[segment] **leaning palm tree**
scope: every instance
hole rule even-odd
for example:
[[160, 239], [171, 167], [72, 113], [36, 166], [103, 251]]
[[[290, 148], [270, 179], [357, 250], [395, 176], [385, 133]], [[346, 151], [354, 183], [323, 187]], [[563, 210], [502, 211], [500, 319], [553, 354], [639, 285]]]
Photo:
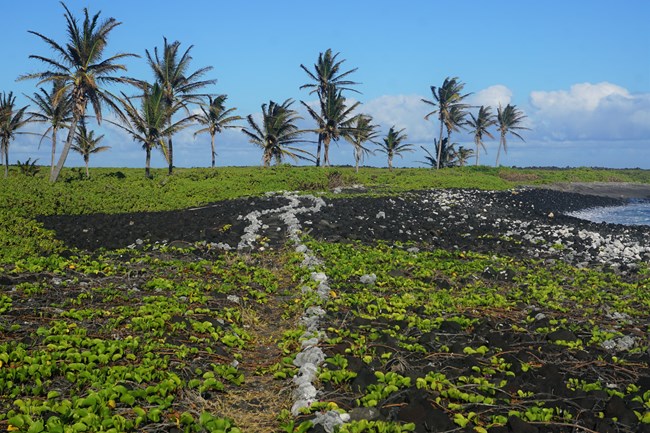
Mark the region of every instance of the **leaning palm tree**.
[[[197, 90], [216, 83], [215, 79], [201, 80], [204, 75], [213, 69], [211, 66], [201, 68], [193, 72], [189, 71], [191, 59], [190, 51], [193, 47], [192, 45], [181, 54], [180, 50], [180, 42], [176, 41], [169, 43], [165, 37], [161, 55], [155, 46], [153, 55], [147, 50], [145, 50], [148, 63], [154, 73], [155, 79], [163, 90], [164, 101], [170, 108], [167, 122], [170, 126], [173, 122], [172, 115], [182, 109], [189, 114], [188, 105], [192, 103], [199, 104], [204, 97], [209, 95], [196, 93]], [[172, 133], [167, 137], [166, 152], [168, 160], [168, 174], [173, 174], [173, 146]]]
[[360, 104], [358, 101], [350, 105], [346, 105], [346, 99], [342, 94], [341, 90], [335, 89], [337, 88], [331, 83], [326, 90], [320, 112], [314, 109], [306, 103], [301, 101], [310, 115], [317, 122], [317, 128], [312, 131], [318, 134], [318, 143], [322, 143], [323, 147], [323, 166], [330, 166], [329, 155], [329, 147], [332, 141], [337, 142], [342, 135], [344, 136], [352, 132], [354, 120], [353, 112]]
[[354, 117], [354, 121], [351, 125], [351, 129], [343, 136], [347, 141], [353, 145], [354, 149], [355, 167], [355, 171], [358, 172], [360, 163], [365, 155], [373, 153], [373, 151], [363, 145], [367, 142], [378, 144], [375, 140], [379, 134], [376, 130], [379, 126], [372, 123], [372, 116], [362, 114]]
[[39, 79], [38, 85], [48, 82], [63, 82], [63, 88], [59, 92], [71, 94], [72, 103], [72, 119], [70, 123], [68, 135], [58, 162], [51, 174], [50, 182], [56, 181], [65, 162], [72, 144], [78, 123], [85, 117], [89, 102], [99, 124], [102, 120], [102, 106], [106, 105], [119, 114], [116, 97], [102, 86], [105, 84], [127, 83], [136, 85], [136, 80], [112, 75], [118, 71], [126, 71], [126, 66], [116, 62], [127, 57], [138, 57], [134, 54], [122, 53], [106, 58], [104, 54], [111, 31], [122, 23], [112, 18], [99, 22], [99, 12], [90, 18], [87, 8], [84, 8], [84, 19], [81, 27], [66, 5], [62, 2], [66, 18], [68, 41], [61, 45], [52, 39], [34, 31], [28, 31], [47, 43], [57, 56], [50, 58], [32, 54], [28, 57], [44, 62], [49, 67], [46, 71], [24, 75], [18, 79]]
[[104, 135], [102, 135], [95, 137], [95, 131], [88, 131], [84, 121], [79, 124], [75, 139], [75, 143], [71, 147], [72, 150], [80, 154], [83, 158], [85, 164], [86, 178], [89, 178], [89, 159], [91, 154], [102, 152], [110, 149], [110, 146], [99, 146], [99, 144], [104, 137]]
[[392, 163], [394, 156], [398, 156], [402, 157], [402, 153], [413, 151], [412, 146], [414, 145], [403, 142], [407, 139], [407, 135], [403, 133], [405, 129], [397, 131], [393, 125], [389, 130], [385, 138], [383, 138], [383, 142], [379, 143], [379, 151], [387, 155], [388, 168], [392, 171]]
[[497, 128], [500, 134], [500, 142], [496, 158], [495, 166], [499, 167], [499, 159], [501, 148], [505, 152], [507, 152], [507, 148], [506, 135], [509, 133], [519, 138], [523, 141], [525, 141], [521, 135], [516, 131], [523, 130], [528, 130], [531, 128], [523, 127], [522, 123], [527, 117], [521, 110], [517, 109], [515, 105], [511, 105], [509, 104], [503, 109], [500, 103], [497, 112]]
[[281, 104], [271, 101], [262, 105], [262, 115], [261, 124], [257, 123], [252, 115], [247, 115], [248, 128], [243, 128], [242, 132], [249, 137], [249, 141], [263, 150], [262, 165], [268, 168], [273, 158], [278, 165], [287, 156], [295, 160], [301, 159], [306, 160], [310, 159], [311, 154], [303, 149], [290, 145], [304, 141], [299, 137], [304, 133], [296, 126], [296, 121], [301, 118], [296, 111], [290, 108], [293, 103], [292, 99], [287, 99]]
[[215, 135], [228, 128], [238, 128], [239, 126], [232, 123], [243, 119], [242, 117], [232, 114], [237, 108], [225, 108], [226, 95], [219, 95], [216, 97], [209, 96], [209, 103], [207, 108], [202, 105], [200, 108], [202, 113], [197, 116], [197, 121], [205, 127], [195, 132], [194, 135], [195, 136], [201, 133], [209, 133], [211, 140], [211, 167], [215, 168], [215, 159], [216, 155], [215, 148]]
[[28, 106], [17, 108], [15, 105], [16, 99], [12, 92], [6, 93], [0, 93], [0, 160], [4, 155], [4, 174], [6, 178], [8, 174], [9, 159], [8, 157], [10, 141], [14, 139], [16, 134], [19, 134], [18, 130], [28, 123], [32, 119], [24, 117]]
[[45, 137], [51, 133], [51, 174], [54, 170], [55, 166], [55, 158], [57, 142], [57, 133], [62, 128], [67, 128], [72, 120], [72, 101], [69, 94], [65, 92], [65, 86], [63, 81], [54, 81], [50, 92], [42, 87], [28, 99], [38, 107], [40, 111], [29, 113], [32, 117], [32, 121], [49, 124], [47, 128], [43, 133], [39, 147]]
[[[194, 120], [194, 116], [183, 117], [172, 124], [168, 123], [170, 109], [165, 102], [163, 90], [157, 82], [153, 86], [143, 83], [143, 94], [137, 97], [130, 98], [123, 94], [123, 107], [125, 115], [121, 123], [113, 123], [127, 132], [136, 141], [140, 142], [146, 154], [145, 167], [145, 178], [151, 178], [150, 169], [151, 152], [153, 148], [160, 147], [164, 154], [166, 148], [164, 138], [185, 128]], [[134, 105], [133, 100], [140, 100], [140, 105], [139, 109]]]
[[[424, 117], [427, 120], [436, 113], [440, 123], [439, 144], [443, 139], [443, 129], [447, 126], [448, 137], [457, 126], [458, 121], [463, 117], [459, 115], [470, 106], [462, 102], [469, 94], [462, 94], [465, 85], [456, 77], [447, 77], [444, 81], [441, 87], [431, 86], [432, 100], [420, 99], [425, 103], [435, 108]], [[440, 153], [437, 156], [437, 168], [440, 168], [440, 163], [442, 159]]]
[[479, 156], [481, 147], [485, 151], [485, 146], [483, 143], [483, 136], [485, 135], [493, 139], [494, 137], [487, 129], [497, 124], [496, 116], [492, 112], [490, 106], [481, 106], [476, 117], [471, 112], [470, 115], [471, 119], [466, 122], [472, 128], [472, 132], [474, 136], [474, 142], [476, 146], [475, 155], [476, 153], [476, 166], [479, 166]]
[[445, 127], [447, 134], [446, 138], [451, 142], [451, 132], [458, 132], [465, 129], [467, 124], [466, 116], [470, 113], [466, 109], [470, 106], [466, 104], [455, 104], [450, 107], [449, 113], [445, 121]]
[[[335, 94], [341, 91], [349, 90], [358, 92], [350, 87], [358, 83], [349, 80], [347, 77], [358, 69], [356, 68], [344, 72], [341, 70], [344, 60], [336, 61], [339, 53], [333, 54], [331, 49], [327, 49], [324, 53], [320, 53], [318, 59], [313, 68], [313, 72], [302, 64], [300, 66], [314, 82], [302, 85], [299, 89], [311, 89], [310, 94], [317, 93], [320, 111], [320, 116], [327, 124], [330, 120], [327, 116], [328, 94]], [[316, 155], [316, 165], [319, 166], [321, 161], [320, 157], [323, 137], [319, 136]], [[327, 147], [324, 152], [324, 156], [325, 160], [329, 161]]]

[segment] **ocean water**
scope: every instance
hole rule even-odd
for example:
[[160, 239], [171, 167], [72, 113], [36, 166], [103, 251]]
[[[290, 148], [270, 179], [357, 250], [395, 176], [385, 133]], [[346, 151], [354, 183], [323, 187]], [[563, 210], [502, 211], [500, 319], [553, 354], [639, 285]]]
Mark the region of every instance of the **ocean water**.
[[582, 219], [595, 222], [601, 222], [630, 225], [650, 225], [650, 201], [633, 201], [628, 204], [623, 206], [605, 207], [594, 208], [568, 213], [568, 215]]

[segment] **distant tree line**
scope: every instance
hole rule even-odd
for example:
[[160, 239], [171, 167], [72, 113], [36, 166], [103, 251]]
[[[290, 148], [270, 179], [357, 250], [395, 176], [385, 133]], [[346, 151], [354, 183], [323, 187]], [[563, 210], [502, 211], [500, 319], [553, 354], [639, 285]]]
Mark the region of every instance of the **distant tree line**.
[[[61, 43], [35, 31], [28, 31], [46, 43], [53, 53], [52, 57], [33, 54], [28, 57], [39, 61], [46, 67], [42, 71], [21, 76], [17, 80], [37, 80], [38, 90], [29, 99], [36, 108], [33, 112], [27, 111], [29, 106], [17, 107], [14, 93], [0, 93], [0, 156], [8, 173], [10, 143], [26, 124], [37, 121], [47, 126], [40, 139], [49, 138], [51, 145], [50, 180], [55, 183], [71, 149], [83, 156], [87, 176], [90, 155], [110, 149], [99, 145], [104, 136], [96, 136], [88, 127], [87, 118], [93, 117], [101, 124], [105, 107], [115, 113], [115, 120], [106, 120], [127, 132], [145, 151], [145, 176], [150, 177], [151, 151], [159, 149], [167, 162], [170, 176], [174, 168], [174, 134], [192, 125], [200, 126], [194, 135], [209, 134], [212, 168], [216, 163], [216, 135], [230, 128], [237, 128], [262, 150], [262, 165], [278, 164], [287, 158], [310, 161], [319, 166], [330, 166], [330, 145], [343, 139], [351, 145], [357, 171], [365, 156], [377, 151], [386, 154], [388, 168], [392, 170], [394, 157], [414, 150], [405, 131], [393, 125], [382, 139], [371, 116], [361, 112], [361, 102], [351, 102], [346, 96], [349, 92], [359, 93], [350, 77], [357, 69], [345, 70], [339, 56], [330, 49], [320, 53], [312, 68], [300, 64], [310, 81], [300, 87], [316, 97], [316, 104], [299, 101], [316, 125], [311, 129], [299, 129], [298, 122], [301, 118], [291, 98], [279, 103], [272, 100], [261, 105], [262, 115], [258, 120], [251, 113], [244, 118], [235, 114], [236, 108], [227, 106], [227, 94], [211, 94], [205, 90], [217, 81], [206, 77], [213, 67], [192, 69], [191, 45], [183, 51], [179, 41], [170, 42], [164, 37], [161, 49], [145, 50], [145, 57], [153, 76], [150, 81], [123, 76], [127, 68], [121, 61], [130, 57], [141, 57], [132, 53], [106, 54], [109, 34], [121, 23], [114, 19], [100, 20], [100, 13], [91, 16], [86, 8], [81, 23], [62, 1], [68, 38]], [[440, 87], [430, 86], [432, 98], [421, 101], [432, 109], [424, 118], [438, 120], [440, 137], [435, 139], [431, 150], [421, 146], [425, 154], [424, 164], [436, 169], [467, 164], [473, 155], [477, 166], [485, 137], [494, 138], [490, 130], [494, 128], [500, 137], [496, 160], [498, 166], [501, 151], [507, 152], [507, 134], [523, 139], [520, 133], [526, 116], [514, 105], [498, 106], [496, 114], [490, 106], [473, 107], [465, 102], [470, 93], [463, 93], [464, 85], [457, 77], [447, 77]], [[475, 150], [451, 142], [452, 133], [466, 130], [474, 136]], [[106, 87], [113, 84], [125, 85], [135, 90], [132, 94], [113, 94]], [[67, 136], [57, 161], [57, 134], [67, 129]], [[298, 144], [316, 143], [316, 152], [310, 152]], [[315, 133], [315, 141], [307, 138]]]

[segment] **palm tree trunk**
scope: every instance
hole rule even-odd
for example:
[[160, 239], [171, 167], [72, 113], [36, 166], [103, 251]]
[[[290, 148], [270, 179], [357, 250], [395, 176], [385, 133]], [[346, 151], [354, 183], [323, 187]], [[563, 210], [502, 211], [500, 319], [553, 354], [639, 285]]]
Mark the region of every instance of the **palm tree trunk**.
[[389, 155], [388, 158], [388, 167], [391, 172], [392, 170], [392, 155]]
[[438, 146], [438, 150], [436, 164], [436, 168], [439, 169], [441, 168], [442, 147], [443, 131], [443, 121], [442, 112], [440, 112], [439, 121], [440, 119], [440, 130]]
[[327, 135], [323, 141], [324, 146], [323, 153], [323, 158], [324, 166], [330, 167], [329, 154], [329, 149], [330, 139]]
[[359, 170], [360, 158], [360, 150], [361, 149], [355, 148], [355, 171], [357, 174]]
[[323, 166], [325, 167], [329, 167], [330, 163], [329, 162], [329, 144], [325, 142], [324, 144], [323, 153]]
[[320, 134], [319, 134], [317, 147], [316, 160], [316, 166], [319, 167], [320, 165], [320, 159], [322, 142], [322, 138]]
[[498, 167], [499, 167], [499, 161], [501, 149], [503, 146], [505, 150], [505, 138], [502, 134], [498, 149], [497, 153], [495, 166]]
[[88, 180], [89, 176], [89, 156], [87, 155], [85, 155], [84, 158], [86, 174], [86, 177]]
[[147, 179], [151, 179], [150, 170], [151, 148], [149, 145], [145, 145], [146, 149], [146, 155], [145, 172], [145, 176]]
[[53, 127], [52, 132], [52, 139], [51, 160], [51, 174], [53, 173], [55, 165], [55, 156], [57, 140], [57, 129]]
[[77, 126], [84, 113], [82, 108], [81, 112], [80, 110], [75, 110], [66, 141], [63, 148], [58, 162], [51, 174], [50, 178], [50, 182], [54, 183], [58, 178], [69, 153]]
[[480, 145], [480, 141], [477, 141], [476, 144], [476, 166], [479, 166], [479, 161]]
[[5, 168], [4, 173], [4, 177], [7, 178], [8, 176], [8, 143], [3, 143], [2, 148], [2, 152], [4, 155], [4, 164]]
[[168, 160], [169, 164], [168, 169], [168, 175], [172, 175], [173, 173], [173, 146], [172, 139], [171, 135], [168, 139]]
[[212, 160], [211, 161], [211, 167], [214, 168], [215, 166], [215, 155], [216, 157], [215, 148], [215, 134], [211, 134], [211, 156]]

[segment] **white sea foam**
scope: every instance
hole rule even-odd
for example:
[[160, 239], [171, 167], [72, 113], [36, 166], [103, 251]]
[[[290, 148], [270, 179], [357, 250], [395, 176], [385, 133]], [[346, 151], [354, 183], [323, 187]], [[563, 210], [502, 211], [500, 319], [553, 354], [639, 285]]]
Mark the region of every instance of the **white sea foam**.
[[568, 215], [589, 221], [601, 223], [601, 222], [618, 224], [633, 225], [650, 225], [650, 202], [646, 201], [638, 201], [623, 206], [603, 207], [591, 208], [569, 213]]

